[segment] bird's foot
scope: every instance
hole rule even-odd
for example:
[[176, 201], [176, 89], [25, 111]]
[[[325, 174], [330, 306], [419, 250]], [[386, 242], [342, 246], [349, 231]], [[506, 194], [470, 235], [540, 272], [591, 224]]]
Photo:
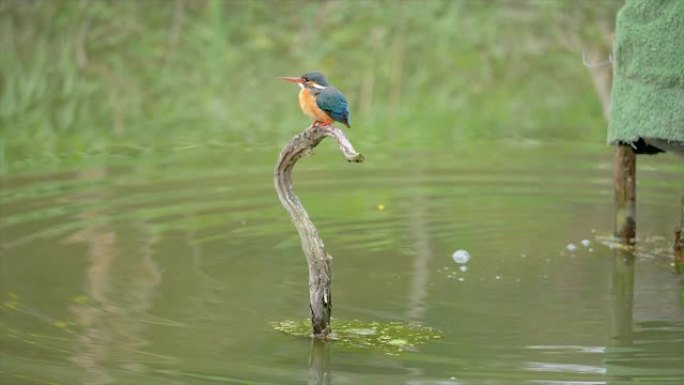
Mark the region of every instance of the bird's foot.
[[333, 125], [330, 123], [332, 122], [325, 122], [317, 121], [317, 120], [312, 123], [313, 128], [314, 127], [325, 127]]

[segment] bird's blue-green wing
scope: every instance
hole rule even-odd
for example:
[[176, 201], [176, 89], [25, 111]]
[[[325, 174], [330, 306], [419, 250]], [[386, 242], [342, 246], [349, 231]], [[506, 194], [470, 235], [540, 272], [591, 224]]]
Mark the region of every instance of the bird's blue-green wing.
[[350, 115], [347, 101], [343, 94], [340, 91], [333, 87], [327, 87], [324, 89], [320, 90], [316, 98], [317, 105], [333, 119], [344, 124], [348, 127], [350, 127]]

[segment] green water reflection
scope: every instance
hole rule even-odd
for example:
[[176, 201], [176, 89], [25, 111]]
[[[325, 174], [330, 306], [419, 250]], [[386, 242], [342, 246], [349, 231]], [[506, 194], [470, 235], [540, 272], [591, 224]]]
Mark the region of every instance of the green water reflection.
[[[274, 194], [271, 177], [278, 146], [223, 145], [130, 157], [114, 155], [98, 165], [30, 171], [1, 175], [0, 220], [2, 276], [0, 280], [2, 379], [10, 384], [177, 384], [325, 384], [453, 384], [678, 383], [684, 380], [684, 309], [680, 299], [682, 287], [671, 266], [672, 229], [679, 221], [681, 163], [668, 155], [639, 158], [639, 246], [634, 254], [618, 254], [606, 239], [612, 226], [611, 151], [601, 144], [543, 141], [465, 142], [440, 152], [370, 147], [358, 135], [355, 145], [368, 156], [365, 164], [349, 166], [330, 143], [323, 143], [314, 156], [301, 162], [295, 172], [295, 186], [334, 258], [334, 318], [341, 320], [417, 323], [439, 330], [443, 337], [392, 356], [381, 349], [355, 349], [339, 344], [319, 345], [274, 331], [270, 323], [308, 316], [307, 272], [296, 233]], [[450, 256], [457, 249], [468, 250], [473, 257], [463, 272]]]

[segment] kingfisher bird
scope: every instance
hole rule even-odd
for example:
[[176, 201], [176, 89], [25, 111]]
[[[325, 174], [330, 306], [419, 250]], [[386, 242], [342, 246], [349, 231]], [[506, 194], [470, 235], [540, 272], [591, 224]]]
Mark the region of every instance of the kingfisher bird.
[[323, 74], [319, 72], [309, 72], [299, 77], [281, 77], [282, 80], [298, 84], [300, 88], [299, 97], [299, 104], [304, 114], [314, 120], [313, 125], [319, 124], [328, 125], [335, 121], [339, 122], [350, 128], [350, 115], [347, 101], [344, 95], [337, 89], [330, 84]]

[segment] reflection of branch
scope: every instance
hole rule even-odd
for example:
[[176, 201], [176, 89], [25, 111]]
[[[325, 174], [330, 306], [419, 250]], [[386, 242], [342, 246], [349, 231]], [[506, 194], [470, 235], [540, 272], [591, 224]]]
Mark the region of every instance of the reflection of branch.
[[604, 364], [607, 369], [606, 373], [609, 383], [620, 382], [625, 379], [623, 371], [615, 368], [624, 366], [625, 359], [633, 354], [627, 347], [633, 346], [633, 314], [635, 267], [635, 258], [632, 253], [616, 248], [613, 255], [612, 278], [612, 318], [609, 344], [606, 350]]
[[[110, 212], [105, 208], [98, 208], [112, 195], [106, 190], [73, 197], [77, 201], [86, 204], [87, 209], [77, 214], [77, 218], [90, 220], [86, 226], [67, 237], [66, 241], [88, 244], [89, 265], [85, 272], [86, 276], [84, 290], [90, 300], [71, 306], [70, 310], [81, 325], [81, 333], [77, 340], [82, 348], [70, 359], [87, 371], [82, 383], [95, 384], [105, 384], [113, 381], [107, 369], [109, 360], [116, 359], [118, 365], [132, 371], [144, 371], [144, 365], [136, 355], [147, 343], [142, 337], [145, 327], [144, 320], [152, 303], [153, 294], [161, 279], [161, 275], [158, 266], [154, 260], [155, 246], [159, 239], [158, 234], [152, 227], [142, 221], [138, 225], [144, 235], [143, 242], [138, 251], [133, 254], [133, 260], [124, 259], [129, 253], [122, 252], [117, 244], [118, 234], [108, 223]], [[82, 179], [103, 180], [106, 175], [106, 169], [97, 169], [80, 174]]]
[[[96, 208], [83, 211], [77, 214], [75, 218], [91, 220], [85, 227], [75, 232], [66, 238], [66, 243], [84, 243], [88, 245], [89, 266], [85, 271], [85, 291], [96, 304], [106, 304], [112, 290], [111, 274], [112, 266], [116, 258], [116, 246], [117, 234], [110, 227], [92, 220], [100, 218], [107, 215], [106, 211]], [[86, 370], [83, 382], [89, 384], [105, 384], [113, 381], [104, 364], [109, 353], [108, 346], [112, 340], [111, 335], [105, 331], [102, 325], [107, 316], [103, 308], [84, 304], [71, 306], [71, 311], [82, 327], [82, 334], [78, 337], [78, 341], [82, 347], [70, 360]], [[108, 199], [110, 194], [106, 191], [76, 196], [74, 200], [79, 202], [94, 203], [99, 203]], [[78, 179], [102, 181], [106, 176], [106, 169], [99, 168], [92, 170], [86, 170], [79, 175]]]
[[[203, 243], [197, 239], [197, 230], [195, 225], [186, 226], [186, 242], [190, 247], [192, 259], [192, 270], [197, 276], [196, 281], [198, 285], [198, 295], [192, 297], [192, 306], [187, 309], [189, 314], [197, 321], [215, 320], [216, 316], [215, 312], [206, 305], [211, 304], [220, 304], [224, 298], [230, 295], [226, 290], [222, 282], [204, 271], [203, 250]], [[186, 219], [190, 222], [195, 223], [197, 214], [194, 211], [189, 213]]]
[[632, 341], [633, 305], [635, 272], [634, 255], [616, 248], [614, 257], [612, 286], [613, 296], [613, 331], [612, 339], [620, 345], [631, 345]]
[[[413, 260], [412, 275], [407, 302], [407, 317], [414, 321], [420, 321], [423, 317], [426, 309], [425, 302], [428, 292], [427, 288], [430, 274], [429, 263], [432, 257], [432, 251], [430, 235], [427, 229], [427, 212], [425, 199], [424, 195], [418, 195], [413, 199], [411, 214], [411, 232], [416, 250], [416, 254]], [[418, 178], [419, 174], [413, 177]]]
[[275, 187], [282, 205], [288, 212], [299, 234], [303, 250], [307, 260], [309, 272], [309, 290], [313, 335], [325, 338], [330, 332], [330, 319], [332, 307], [331, 292], [331, 257], [325, 252], [324, 245], [308, 215], [292, 188], [291, 171], [299, 159], [310, 154], [317, 145], [326, 137], [333, 138], [348, 161], [359, 162], [363, 161], [363, 156], [355, 151], [353, 147], [341, 130], [330, 125], [314, 124], [290, 140], [282, 150], [276, 165], [274, 176]]
[[329, 342], [317, 339], [313, 339], [311, 345], [309, 361], [309, 370], [308, 385], [327, 385], [331, 383], [330, 363]]

